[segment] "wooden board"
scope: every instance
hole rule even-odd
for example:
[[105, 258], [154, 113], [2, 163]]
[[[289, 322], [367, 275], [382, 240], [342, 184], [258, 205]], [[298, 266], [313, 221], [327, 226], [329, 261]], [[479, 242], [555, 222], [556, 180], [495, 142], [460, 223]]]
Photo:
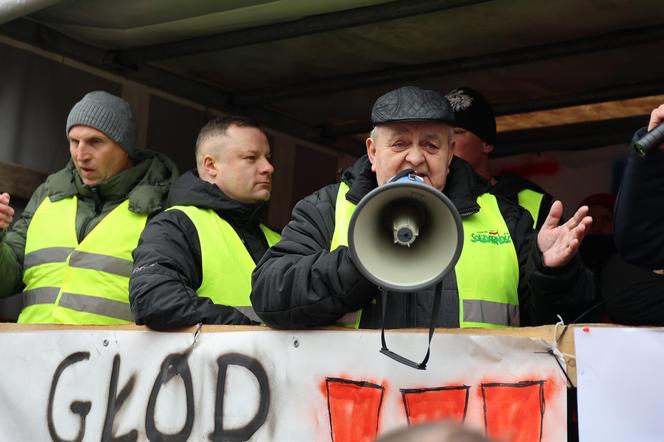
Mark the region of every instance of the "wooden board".
[[0, 193], [8, 192], [13, 197], [25, 199], [29, 199], [34, 191], [47, 177], [48, 173], [32, 169], [24, 166], [9, 162], [0, 161]]

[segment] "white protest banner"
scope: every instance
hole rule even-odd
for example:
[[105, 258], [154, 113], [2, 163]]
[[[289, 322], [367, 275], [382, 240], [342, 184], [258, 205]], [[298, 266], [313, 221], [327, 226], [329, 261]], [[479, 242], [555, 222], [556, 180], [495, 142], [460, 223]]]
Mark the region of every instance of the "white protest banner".
[[579, 432], [580, 441], [662, 441], [664, 433], [664, 420], [662, 414], [664, 383], [662, 372], [664, 365], [664, 335], [663, 330], [639, 328], [586, 326], [575, 328], [575, 338], [577, 365]]
[[[506, 336], [435, 333], [428, 368], [424, 371], [407, 367], [379, 354], [380, 338], [377, 331], [276, 331], [265, 328], [204, 327], [194, 344], [194, 332], [163, 333], [127, 328], [24, 330], [17, 327], [0, 333], [2, 369], [0, 376], [0, 441], [329, 441], [334, 442], [373, 441], [376, 435], [397, 427], [433, 419], [450, 418], [509, 441], [566, 441], [566, 385], [563, 373], [543, 340]], [[388, 332], [389, 348], [414, 359], [421, 358], [426, 350], [427, 332]]]

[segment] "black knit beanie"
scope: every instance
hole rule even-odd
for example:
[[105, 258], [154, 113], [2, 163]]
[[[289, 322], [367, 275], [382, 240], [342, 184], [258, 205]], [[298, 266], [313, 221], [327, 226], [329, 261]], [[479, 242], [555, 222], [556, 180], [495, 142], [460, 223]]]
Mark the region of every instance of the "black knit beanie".
[[495, 145], [496, 139], [496, 125], [494, 113], [491, 104], [477, 91], [469, 87], [461, 87], [451, 91], [446, 96], [455, 114], [454, 125], [465, 129], [475, 134], [486, 143], [491, 145]]

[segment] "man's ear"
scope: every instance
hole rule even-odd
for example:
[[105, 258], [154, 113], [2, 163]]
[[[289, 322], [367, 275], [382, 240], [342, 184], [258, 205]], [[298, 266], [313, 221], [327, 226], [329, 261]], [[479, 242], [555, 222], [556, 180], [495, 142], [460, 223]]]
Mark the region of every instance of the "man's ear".
[[456, 144], [456, 140], [454, 138], [452, 136], [449, 142], [448, 157], [448, 167], [451, 162], [453, 157]]
[[217, 168], [216, 160], [213, 156], [209, 154], [205, 154], [202, 159], [202, 167], [208, 177], [215, 178], [219, 172]]
[[454, 141], [453, 137], [450, 141], [448, 152], [448, 158], [446, 166], [446, 175], [450, 174], [449, 173], [449, 167], [454, 156], [455, 139]]
[[375, 164], [376, 146], [375, 142], [372, 137], [368, 137], [366, 140], [367, 156], [372, 165], [370, 169], [374, 172], [376, 172], [375, 168]]
[[483, 152], [487, 154], [491, 153], [494, 150], [494, 146], [490, 144], [484, 143], [483, 143], [484, 145]]

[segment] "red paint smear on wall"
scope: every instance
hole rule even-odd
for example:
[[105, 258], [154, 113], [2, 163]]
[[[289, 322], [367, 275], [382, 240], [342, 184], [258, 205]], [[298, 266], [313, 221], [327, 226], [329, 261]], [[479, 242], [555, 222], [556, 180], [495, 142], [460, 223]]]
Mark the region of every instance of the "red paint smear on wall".
[[558, 174], [560, 170], [560, 164], [558, 161], [551, 159], [544, 159], [546, 160], [532, 161], [528, 161], [518, 164], [506, 165], [496, 171], [495, 175], [514, 174], [523, 177], [529, 177], [535, 175], [541, 175], [554, 176]]
[[468, 396], [468, 386], [453, 386], [449, 387], [414, 390], [402, 390], [404, 403], [409, 424], [414, 424], [439, 420], [450, 419], [459, 423], [463, 422], [466, 412]]
[[375, 440], [377, 434], [380, 410], [384, 391], [382, 386], [366, 382], [350, 381], [343, 379], [335, 379], [327, 378], [326, 387], [332, 437], [333, 442], [371, 442]]

